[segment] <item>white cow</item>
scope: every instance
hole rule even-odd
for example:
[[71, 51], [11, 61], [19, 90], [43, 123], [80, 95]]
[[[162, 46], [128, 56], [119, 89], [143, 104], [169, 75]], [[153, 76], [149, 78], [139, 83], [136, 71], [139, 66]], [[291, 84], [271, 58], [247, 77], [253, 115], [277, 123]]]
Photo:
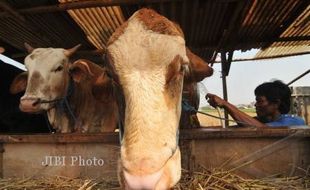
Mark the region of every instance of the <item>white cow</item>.
[[[119, 176], [122, 186], [127, 189], [167, 189], [172, 187], [179, 181], [181, 174], [181, 156], [178, 144], [178, 128], [181, 110], [181, 95], [182, 91], [185, 66], [189, 63], [183, 34], [180, 28], [166, 18], [149, 9], [142, 9], [138, 11], [113, 34], [108, 43], [107, 52], [108, 62], [110, 63], [114, 79], [121, 87], [120, 94], [123, 94], [125, 103], [124, 122], [124, 136], [121, 145], [121, 158], [119, 162]], [[202, 67], [193, 67], [193, 74], [197, 69]], [[207, 74], [212, 75], [212, 69], [207, 69], [211, 72]], [[197, 80], [202, 80], [199, 76]]]
[[[25, 94], [20, 100], [20, 108], [23, 112], [34, 113], [40, 113], [46, 110], [51, 127], [62, 133], [67, 133], [76, 131], [85, 132], [114, 132], [118, 119], [118, 111], [115, 99], [113, 93], [113, 86], [112, 82], [105, 72], [105, 69], [87, 60], [78, 60], [73, 63], [69, 61], [70, 56], [77, 50], [79, 46], [67, 50], [60, 48], [41, 48], [33, 49], [30, 45], [26, 44], [29, 54], [25, 59], [25, 64], [27, 72], [22, 73], [15, 78], [11, 86], [11, 92], [14, 94], [25, 90]], [[97, 80], [101, 80], [99, 85]]]

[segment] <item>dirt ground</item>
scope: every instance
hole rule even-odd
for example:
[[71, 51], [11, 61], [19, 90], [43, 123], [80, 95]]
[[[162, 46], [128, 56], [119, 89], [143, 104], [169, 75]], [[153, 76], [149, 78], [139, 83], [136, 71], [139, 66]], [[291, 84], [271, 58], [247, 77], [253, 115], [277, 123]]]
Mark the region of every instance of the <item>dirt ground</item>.
[[[204, 127], [211, 127], [218, 126], [222, 126], [221, 122], [222, 121], [216, 118], [213, 118], [209, 116], [208, 116], [198, 113], [197, 115], [200, 122], [200, 125]], [[213, 111], [211, 112], [207, 112], [207, 113], [218, 117], [219, 115], [217, 111]], [[250, 113], [244, 112], [247, 114], [253, 117], [256, 116], [256, 113]], [[236, 123], [234, 122], [229, 122], [229, 125], [236, 125]], [[221, 117], [224, 117], [224, 113], [222, 111], [221, 113]], [[230, 116], [229, 119], [232, 119]]]

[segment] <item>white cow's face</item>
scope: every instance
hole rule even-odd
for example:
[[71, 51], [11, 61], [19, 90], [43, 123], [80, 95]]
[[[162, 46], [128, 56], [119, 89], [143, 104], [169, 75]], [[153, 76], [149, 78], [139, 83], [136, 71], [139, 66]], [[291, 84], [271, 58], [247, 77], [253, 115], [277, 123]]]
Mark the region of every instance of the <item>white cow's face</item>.
[[[28, 71], [27, 87], [24, 95], [21, 99], [21, 107], [23, 110], [22, 102], [31, 99], [52, 100], [65, 96], [68, 83], [68, 57], [64, 53], [65, 49], [39, 48], [38, 48], [25, 58], [25, 65]], [[40, 104], [34, 109], [43, 110], [47, 110], [53, 104], [43, 103], [45, 104]]]
[[25, 112], [29, 112], [33, 113], [38, 112], [49, 109], [54, 106], [55, 102], [49, 103], [44, 103], [40, 100], [49, 101], [61, 98], [66, 95], [69, 82], [69, 77], [68, 73], [69, 65], [69, 56], [79, 47], [77, 46], [73, 49], [67, 50], [59, 48], [41, 48], [33, 49], [29, 50], [30, 54], [25, 58], [25, 65], [28, 71], [16, 77], [11, 86], [11, 91], [16, 92], [20, 91], [25, 90], [25, 94], [20, 100], [20, 109]]
[[[119, 82], [122, 87], [126, 106], [124, 122], [125, 128], [125, 132], [121, 150], [122, 166], [125, 168], [123, 174], [129, 186], [134, 189], [150, 189], [154, 187], [154, 184], [162, 174], [161, 168], [164, 168], [168, 160], [175, 156], [175, 152], [178, 152], [177, 133], [181, 110], [181, 97], [184, 73], [183, 68], [188, 62], [188, 58], [186, 52], [185, 42], [182, 36], [171, 22], [153, 12], [149, 14], [147, 10], [136, 14], [130, 18], [127, 24], [123, 25], [122, 31], [118, 31], [111, 37], [107, 51], [108, 57], [118, 77]], [[152, 20], [161, 19], [164, 22], [154, 23], [154, 30], [150, 29], [153, 25], [147, 21], [153, 21], [149, 18], [144, 18], [144, 15], [152, 17], [158, 17]], [[180, 172], [179, 157], [174, 164], [176, 174]], [[156, 31], [166, 24], [168, 34], [163, 31]], [[151, 184], [143, 177], [153, 175]], [[138, 179], [137, 180], [136, 176], [144, 176]], [[171, 181], [175, 182], [178, 177]]]
[[118, 76], [123, 89], [126, 104], [125, 123], [126, 127], [133, 130], [141, 128], [148, 130], [151, 128], [159, 130], [175, 131], [178, 124], [181, 110], [180, 105], [183, 80], [183, 74], [182, 65], [188, 62], [184, 40], [181, 36], [164, 35], [151, 31], [147, 30], [139, 20], [132, 20], [128, 25], [125, 33], [118, 38], [115, 42], [108, 47], [108, 53]]
[[[181, 157], [178, 145], [178, 128], [181, 111], [181, 98], [184, 76], [184, 71], [191, 57], [190, 66], [195, 76], [190, 76], [187, 80], [188, 83], [198, 82], [207, 76], [211, 76], [213, 71], [203, 60], [189, 51], [186, 51], [184, 36], [181, 29], [174, 23], [150, 9], [140, 9], [132, 17], [119, 28], [115, 31], [109, 40], [107, 51], [107, 59], [111, 66], [112, 76], [121, 88], [121, 93], [124, 97], [125, 104], [124, 123], [124, 136], [122, 140], [121, 153], [121, 159], [119, 163], [119, 179], [124, 189], [170, 189], [177, 183], [181, 175]], [[120, 116], [123, 117], [122, 111]]]

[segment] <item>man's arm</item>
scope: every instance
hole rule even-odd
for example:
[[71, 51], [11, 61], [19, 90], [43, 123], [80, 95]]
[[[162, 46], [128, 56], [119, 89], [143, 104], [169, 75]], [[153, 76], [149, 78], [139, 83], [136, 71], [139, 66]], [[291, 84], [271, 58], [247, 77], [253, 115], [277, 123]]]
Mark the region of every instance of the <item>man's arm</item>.
[[[214, 107], [220, 107], [225, 109], [239, 125], [247, 126], [264, 127], [268, 127], [263, 123], [262, 123], [248, 115], [241, 111], [236, 107], [228, 102], [217, 96], [213, 94], [208, 93], [206, 96], [206, 99], [208, 99], [209, 104]], [[243, 123], [238, 123], [238, 121], [242, 122]], [[243, 124], [246, 123], [248, 124]]]

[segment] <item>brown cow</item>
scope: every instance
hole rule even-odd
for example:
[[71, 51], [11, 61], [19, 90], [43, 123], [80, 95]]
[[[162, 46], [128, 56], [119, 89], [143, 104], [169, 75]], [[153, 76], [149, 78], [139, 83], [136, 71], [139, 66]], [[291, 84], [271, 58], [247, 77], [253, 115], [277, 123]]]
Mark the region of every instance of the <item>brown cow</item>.
[[[25, 65], [27, 68], [27, 72], [22, 73], [16, 77], [11, 86], [11, 93], [15, 94], [22, 91], [26, 90], [24, 95], [20, 100], [20, 109], [25, 112], [34, 113], [39, 113], [43, 111], [47, 111], [48, 118], [53, 128], [62, 133], [66, 133], [75, 131], [88, 132], [111, 132], [115, 130], [118, 119], [118, 113], [115, 98], [113, 98], [113, 91], [109, 90], [113, 84], [109, 78], [104, 75], [105, 70], [97, 65], [87, 60], [77, 60], [71, 65], [68, 58], [77, 50], [78, 46], [68, 50], [59, 48], [41, 48], [33, 49], [30, 45], [25, 45], [30, 54], [25, 59]], [[100, 85], [96, 84], [97, 79], [103, 77], [107, 78]], [[96, 98], [100, 94], [100, 99]]]
[[[181, 174], [181, 156], [178, 144], [177, 134], [181, 111], [181, 95], [182, 91], [185, 66], [189, 63], [183, 33], [170, 21], [166, 18], [149, 9], [142, 9], [138, 11], [113, 34], [108, 43], [107, 53], [108, 61], [111, 65], [113, 76], [116, 82], [121, 88], [120, 94], [123, 94], [123, 98], [125, 103], [124, 124], [124, 135], [121, 144], [121, 157], [119, 163], [119, 178], [122, 186], [127, 189], [167, 189], [172, 187], [179, 181]], [[202, 76], [199, 75], [201, 66], [193, 66], [193, 72], [198, 75], [192, 78], [193, 81], [201, 80]], [[208, 68], [208, 75], [212, 75], [212, 69]]]

